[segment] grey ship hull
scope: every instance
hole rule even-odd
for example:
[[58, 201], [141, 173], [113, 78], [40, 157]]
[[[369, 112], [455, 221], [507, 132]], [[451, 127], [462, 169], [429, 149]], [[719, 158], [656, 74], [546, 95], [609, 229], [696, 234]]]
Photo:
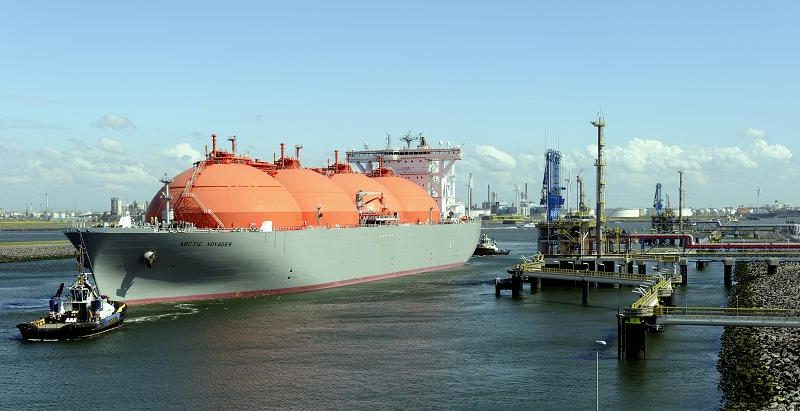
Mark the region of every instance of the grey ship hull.
[[[157, 231], [145, 228], [96, 228], [71, 230], [64, 233], [75, 246], [83, 244], [87, 251], [99, 290], [112, 298], [134, 304], [196, 300], [298, 292], [334, 287], [459, 266], [468, 260], [475, 248], [480, 231], [480, 222], [455, 224], [387, 226], [264, 232], [252, 231]], [[155, 253], [151, 263], [143, 256], [149, 251]]]

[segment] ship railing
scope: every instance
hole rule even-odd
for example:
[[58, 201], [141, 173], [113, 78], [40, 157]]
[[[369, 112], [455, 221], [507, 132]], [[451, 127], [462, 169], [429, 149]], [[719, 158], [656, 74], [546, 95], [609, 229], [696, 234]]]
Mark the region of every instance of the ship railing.
[[[427, 225], [463, 224], [467, 222], [456, 220], [444, 220], [436, 222], [427, 222], [405, 223], [393, 219], [389, 220], [380, 220], [380, 222], [364, 222], [357, 224], [308, 225], [288, 226], [273, 226], [272, 231], [296, 231], [318, 229], [345, 229], [367, 227], [398, 226]], [[143, 229], [150, 229], [157, 232], [261, 232], [260, 227], [253, 225], [249, 227], [229, 227], [201, 228], [190, 223], [180, 222], [174, 222], [169, 226], [158, 224], [141, 223], [133, 225], [131, 228]], [[77, 230], [96, 228], [106, 228], [111, 226], [100, 223], [86, 224], [77, 223], [72, 225], [72, 229]]]

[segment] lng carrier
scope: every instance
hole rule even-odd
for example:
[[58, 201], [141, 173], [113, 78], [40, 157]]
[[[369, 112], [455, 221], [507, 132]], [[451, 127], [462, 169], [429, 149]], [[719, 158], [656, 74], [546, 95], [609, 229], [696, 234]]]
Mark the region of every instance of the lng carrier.
[[[138, 304], [288, 293], [340, 286], [460, 266], [470, 258], [480, 233], [480, 223], [454, 214], [454, 162], [462, 158], [460, 147], [429, 147], [423, 137], [406, 137], [407, 147], [347, 152], [348, 162], [340, 162], [337, 150], [333, 163], [321, 168], [304, 168], [300, 162], [300, 146], [295, 146], [295, 157], [288, 157], [282, 143], [280, 155], [267, 162], [236, 153], [236, 137], [229, 138], [231, 151], [218, 148], [216, 136], [212, 134], [212, 148], [203, 159], [173, 178], [162, 178], [163, 186], [154, 196], [146, 212], [147, 224], [125, 227], [72, 229], [64, 233], [74, 245], [84, 247], [101, 292], [130, 304]], [[361, 172], [354, 172], [349, 163], [355, 163]], [[418, 147], [410, 147], [413, 140], [419, 140]]]

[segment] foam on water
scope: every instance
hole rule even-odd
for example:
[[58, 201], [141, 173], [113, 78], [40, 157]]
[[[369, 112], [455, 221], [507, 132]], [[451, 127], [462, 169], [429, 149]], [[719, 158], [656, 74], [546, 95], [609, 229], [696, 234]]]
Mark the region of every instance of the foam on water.
[[137, 323], [159, 321], [157, 320], [166, 319], [175, 320], [182, 316], [197, 314], [200, 310], [194, 305], [186, 303], [177, 304], [173, 307], [178, 309], [181, 311], [175, 311], [156, 314], [133, 317], [129, 317], [125, 319], [125, 323]]

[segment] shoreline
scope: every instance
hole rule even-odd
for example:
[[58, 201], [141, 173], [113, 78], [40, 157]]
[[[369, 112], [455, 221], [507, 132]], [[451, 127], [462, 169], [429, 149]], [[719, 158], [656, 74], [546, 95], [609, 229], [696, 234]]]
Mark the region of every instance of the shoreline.
[[0, 263], [22, 262], [33, 261], [57, 259], [63, 259], [75, 257], [76, 254], [74, 246], [68, 241], [42, 241], [20, 242], [0, 243]]

